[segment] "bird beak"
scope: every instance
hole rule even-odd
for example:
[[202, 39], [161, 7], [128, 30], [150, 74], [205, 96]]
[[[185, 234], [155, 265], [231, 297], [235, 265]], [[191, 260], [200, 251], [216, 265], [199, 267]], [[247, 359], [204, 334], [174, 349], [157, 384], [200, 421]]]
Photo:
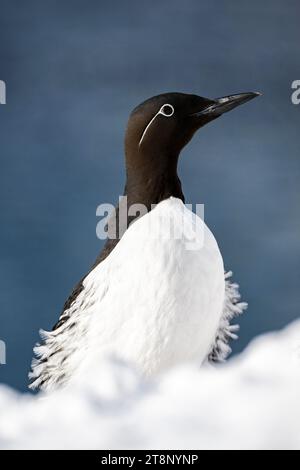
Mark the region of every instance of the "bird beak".
[[261, 96], [261, 93], [251, 92], [243, 93], [224, 97], [213, 100], [212, 99], [213, 103], [203, 110], [195, 114], [199, 116], [205, 116], [213, 118], [213, 117], [217, 117], [259, 96]]

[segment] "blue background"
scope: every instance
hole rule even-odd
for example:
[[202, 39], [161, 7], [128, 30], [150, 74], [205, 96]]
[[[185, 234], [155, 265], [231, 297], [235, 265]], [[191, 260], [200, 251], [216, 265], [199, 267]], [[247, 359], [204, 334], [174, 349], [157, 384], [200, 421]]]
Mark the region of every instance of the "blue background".
[[25, 391], [32, 350], [40, 327], [49, 328], [55, 323], [64, 301], [72, 287], [89, 268], [102, 244], [96, 237], [96, 206], [103, 202], [115, 202], [123, 189], [123, 136], [128, 114], [135, 105], [153, 95], [168, 91], [182, 91], [212, 97], [243, 91], [262, 91], [264, 96], [232, 112], [201, 130], [181, 156], [180, 172], [187, 203], [205, 203], [206, 221], [216, 235], [228, 270], [232, 269], [250, 306], [241, 323], [240, 339], [235, 345], [235, 352], [242, 350], [252, 337], [262, 332], [282, 327], [299, 315], [300, 244], [299, 183], [300, 170], [299, 139], [300, 108], [291, 104], [291, 82], [300, 78], [299, 48], [300, 42], [300, 0], [249, 0], [137, 1], [25, 1], [0, 0], [0, 78], [7, 82], [7, 105], [0, 107], [1, 170], [0, 193], [1, 220], [0, 243], [0, 338], [7, 343], [7, 365], [0, 367], [0, 381]]

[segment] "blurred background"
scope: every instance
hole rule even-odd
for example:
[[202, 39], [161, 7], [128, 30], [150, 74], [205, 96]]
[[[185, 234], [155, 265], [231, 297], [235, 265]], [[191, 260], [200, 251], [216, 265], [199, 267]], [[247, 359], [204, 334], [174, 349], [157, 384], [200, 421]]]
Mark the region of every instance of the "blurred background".
[[188, 203], [205, 203], [206, 221], [218, 239], [227, 269], [232, 269], [250, 308], [241, 320], [240, 340], [234, 344], [234, 354], [242, 350], [253, 337], [263, 332], [280, 328], [299, 316], [300, 244], [300, 172], [299, 139], [300, 107], [291, 104], [291, 82], [300, 78], [299, 48], [300, 40], [300, 0], [224, 0], [163, 0], [152, 2], [143, 0], [119, 1], [30, 1], [0, 0], [0, 79], [7, 83], [7, 104], [0, 107], [1, 174], [0, 189], [1, 224], [0, 239], [0, 338], [7, 344], [7, 365], [0, 366], [0, 380], [25, 392], [33, 345], [38, 339], [38, 328], [49, 329], [56, 321], [66, 298], [73, 286], [91, 266], [103, 243], [96, 238], [96, 207], [103, 202], [116, 202], [124, 184], [123, 155], [123, 137], [128, 114], [135, 105], [153, 95], [169, 91], [195, 93], [212, 98], [242, 91], [261, 91], [264, 96], [232, 112], [203, 129], [183, 152], [180, 165], [180, 175]]

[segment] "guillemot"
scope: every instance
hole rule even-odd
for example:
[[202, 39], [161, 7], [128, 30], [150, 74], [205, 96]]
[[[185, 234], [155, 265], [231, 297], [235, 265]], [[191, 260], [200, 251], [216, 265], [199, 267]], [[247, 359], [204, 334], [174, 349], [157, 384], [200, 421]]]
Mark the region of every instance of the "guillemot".
[[[33, 360], [30, 387], [47, 391], [67, 383], [81, 371], [92, 369], [105, 356], [113, 354], [135, 365], [145, 376], [150, 377], [180, 363], [191, 361], [201, 364], [207, 361], [215, 362], [224, 360], [230, 351], [229, 340], [235, 336], [235, 326], [230, 323], [233, 317], [243, 312], [247, 305], [240, 301], [238, 286], [230, 281], [230, 273], [224, 274], [224, 264], [218, 245], [212, 233], [199, 216], [190, 212], [186, 205], [177, 169], [180, 152], [191, 139], [196, 131], [226, 112], [257, 97], [260, 93], [242, 93], [212, 100], [195, 95], [180, 93], [167, 93], [150, 98], [135, 108], [129, 118], [125, 139], [126, 183], [124, 193], [130, 206], [137, 204], [147, 207], [147, 213], [141, 217], [127, 215], [128, 229], [108, 240], [89, 273], [79, 282], [66, 302], [59, 320], [50, 332], [41, 331], [42, 343], [34, 347], [37, 358]], [[157, 229], [157, 233], [164, 234], [170, 227], [170, 219], [173, 228], [181, 233], [181, 237], [152, 237], [149, 233], [149, 227]], [[186, 249], [191, 238], [200, 244], [197, 250]], [[114, 216], [119, 220], [119, 206]]]

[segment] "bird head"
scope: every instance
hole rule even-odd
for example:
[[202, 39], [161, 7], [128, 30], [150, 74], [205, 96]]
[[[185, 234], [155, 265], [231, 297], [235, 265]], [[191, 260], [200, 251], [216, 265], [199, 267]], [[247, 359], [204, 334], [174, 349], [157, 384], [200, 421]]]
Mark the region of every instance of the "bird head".
[[177, 93], [168, 93], [155, 96], [143, 102], [132, 111], [128, 122], [125, 139], [125, 147], [127, 175], [134, 183], [147, 186], [147, 182], [166, 178], [170, 175], [177, 175], [177, 163], [180, 152], [187, 144], [198, 130], [213, 120], [260, 95], [259, 93], [247, 92], [215, 99], [211, 99], [191, 94]]
[[163, 154], [178, 153], [191, 139], [195, 132], [210, 122], [238, 106], [247, 102], [261, 94], [252, 92], [237, 94], [215, 99], [210, 99], [195, 95], [180, 93], [168, 93], [159, 95], [146, 100], [134, 109], [130, 116], [127, 128], [125, 144], [129, 154], [130, 152], [142, 154], [151, 154], [156, 153]]

